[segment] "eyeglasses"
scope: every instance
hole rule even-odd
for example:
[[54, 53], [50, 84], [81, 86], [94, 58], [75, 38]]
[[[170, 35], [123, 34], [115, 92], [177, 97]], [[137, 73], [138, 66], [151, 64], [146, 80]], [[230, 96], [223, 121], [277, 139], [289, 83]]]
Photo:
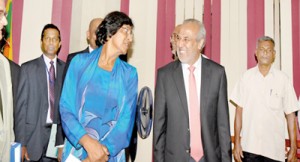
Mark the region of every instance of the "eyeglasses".
[[194, 39], [187, 37], [182, 37], [178, 35], [177, 36], [176, 41], [178, 42], [182, 41], [184, 43], [188, 43], [194, 40]]
[[0, 20], [1, 20], [5, 17], [7, 17], [7, 13], [2, 11], [0, 11]]
[[126, 36], [130, 36], [128, 35], [133, 36], [133, 34], [132, 30], [128, 28], [123, 26], [122, 28], [121, 26], [122, 32], [126, 34]]
[[179, 34], [175, 33], [172, 33], [170, 37], [171, 42], [172, 41], [176, 41], [177, 39], [177, 35]]

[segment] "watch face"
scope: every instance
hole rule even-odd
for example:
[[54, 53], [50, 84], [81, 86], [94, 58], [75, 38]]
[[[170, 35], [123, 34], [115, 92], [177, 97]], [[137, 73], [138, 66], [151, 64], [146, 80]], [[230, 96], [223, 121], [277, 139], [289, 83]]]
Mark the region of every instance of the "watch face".
[[136, 121], [138, 130], [138, 133], [142, 139], [144, 139], [148, 137], [151, 131], [152, 124], [153, 108], [153, 100], [152, 93], [149, 87], [145, 87], [143, 88], [142, 88], [139, 94], [137, 106], [137, 117]]

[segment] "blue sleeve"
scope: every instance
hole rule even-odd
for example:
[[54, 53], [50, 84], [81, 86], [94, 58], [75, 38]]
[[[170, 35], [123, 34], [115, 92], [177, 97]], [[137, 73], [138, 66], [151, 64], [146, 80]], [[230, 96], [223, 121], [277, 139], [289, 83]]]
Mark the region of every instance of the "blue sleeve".
[[78, 149], [83, 146], [79, 145], [79, 141], [86, 132], [84, 128], [81, 124], [79, 120], [79, 109], [80, 105], [77, 104], [81, 102], [81, 97], [79, 97], [83, 94], [78, 93], [78, 83], [80, 79], [79, 75], [79, 67], [83, 67], [80, 65], [80, 61], [76, 61], [81, 59], [76, 56], [71, 62], [71, 63], [66, 74], [62, 91], [60, 102], [60, 112], [61, 116], [62, 126], [67, 138], [74, 147]]

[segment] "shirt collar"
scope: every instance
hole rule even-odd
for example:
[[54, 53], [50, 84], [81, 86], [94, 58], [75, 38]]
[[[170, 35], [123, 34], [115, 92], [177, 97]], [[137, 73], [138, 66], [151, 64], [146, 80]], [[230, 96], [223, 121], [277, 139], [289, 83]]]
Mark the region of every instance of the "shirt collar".
[[[272, 64], [268, 73], [266, 76], [270, 75], [274, 75], [274, 68], [273, 64]], [[258, 63], [255, 67], [256, 74], [259, 75], [257, 74], [262, 75], [259, 70], [258, 65]]]
[[[44, 54], [43, 53], [43, 58], [45, 63], [47, 66], [48, 68], [50, 65], [50, 63], [51, 59], [49, 58]], [[57, 61], [57, 57], [55, 54], [55, 58], [51, 60], [54, 62], [54, 66], [55, 66]]]
[[[201, 69], [202, 58], [202, 54], [201, 53], [198, 59], [193, 65], [196, 69]], [[181, 63], [184, 69], [187, 69], [191, 66], [189, 64], [185, 63]]]
[[94, 50], [90, 45], [88, 46], [89, 52], [90, 53]]

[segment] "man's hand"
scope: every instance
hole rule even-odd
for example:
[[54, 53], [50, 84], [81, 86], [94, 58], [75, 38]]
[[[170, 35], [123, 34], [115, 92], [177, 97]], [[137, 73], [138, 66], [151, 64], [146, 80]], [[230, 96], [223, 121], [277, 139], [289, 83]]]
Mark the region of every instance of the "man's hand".
[[297, 154], [296, 149], [290, 149], [287, 154], [287, 162], [297, 162], [297, 158], [296, 154], [296, 152]]
[[235, 144], [233, 151], [235, 161], [238, 162], [242, 162], [242, 159], [240, 158], [244, 158], [243, 153], [243, 152], [242, 148], [240, 144]]
[[87, 151], [88, 157], [83, 161], [88, 162], [103, 162], [108, 161], [108, 157], [109, 153], [106, 147], [98, 142], [98, 141], [94, 139], [87, 135], [85, 135], [80, 139], [80, 143], [83, 145], [84, 149]]
[[63, 147], [59, 148], [58, 149], [58, 153], [57, 158], [58, 162], [61, 162], [62, 160]]
[[293, 113], [287, 114], [286, 113], [286, 117], [287, 123], [289, 136], [290, 142], [290, 149], [287, 154], [287, 161], [290, 162], [296, 162], [297, 160], [296, 156], [297, 150], [297, 130], [296, 117], [294, 111]]
[[30, 161], [27, 151], [27, 148], [24, 146], [22, 146], [22, 158], [21, 156], [22, 162], [24, 162], [24, 158], [28, 161]]
[[236, 111], [234, 125], [234, 148], [233, 152], [235, 161], [240, 162], [242, 162], [241, 158], [244, 158], [243, 153], [243, 151], [241, 145], [241, 138], [240, 136], [242, 128], [242, 118], [243, 108], [237, 105], [236, 106]]

